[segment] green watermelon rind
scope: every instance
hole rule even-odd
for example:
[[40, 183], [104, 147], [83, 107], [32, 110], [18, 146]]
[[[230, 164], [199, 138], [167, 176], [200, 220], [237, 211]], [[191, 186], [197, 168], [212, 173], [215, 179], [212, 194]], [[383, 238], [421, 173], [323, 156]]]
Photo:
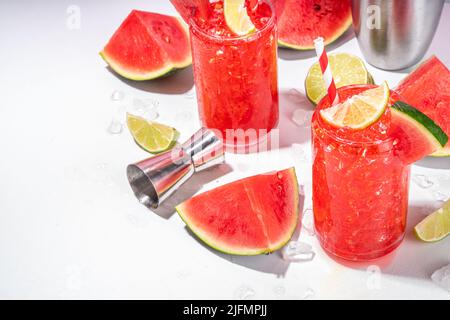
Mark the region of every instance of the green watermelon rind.
[[[142, 73], [138, 73], [131, 71], [127, 70], [118, 63], [113, 59], [108, 57], [108, 55], [102, 50], [99, 54], [102, 58], [116, 73], [125, 78], [130, 80], [137, 81], [145, 81], [157, 79], [163, 77], [168, 76], [177, 71], [189, 67], [192, 63], [192, 57], [190, 51], [185, 60], [177, 63], [169, 62], [161, 68], [146, 72]], [[182, 19], [175, 17], [173, 17], [179, 21], [180, 25], [188, 38], [190, 37], [188, 28]]]
[[116, 73], [125, 78], [130, 80], [139, 81], [143, 81], [152, 80], [170, 75], [175, 72], [182, 69], [189, 67], [192, 63], [191, 59], [185, 63], [177, 64], [170, 63], [166, 66], [157, 70], [146, 73], [138, 73], [127, 71], [112, 59], [109, 59], [105, 53], [102, 50], [99, 54], [103, 59]]
[[448, 137], [446, 133], [430, 118], [420, 111], [412, 106], [402, 101], [396, 101], [391, 107], [391, 111], [396, 113], [395, 114], [399, 117], [404, 120], [409, 122], [415, 126], [421, 133], [422, 131], [424, 137], [426, 137], [429, 142], [434, 148], [434, 150], [439, 150], [443, 148], [448, 141]]
[[[340, 37], [348, 30], [352, 23], [352, 19], [351, 14], [349, 17], [342, 26], [342, 27], [337, 29], [332, 37], [324, 38], [324, 44], [325, 46], [331, 44], [335, 41]], [[315, 48], [313, 44], [308, 46], [300, 46], [302, 45], [291, 44], [281, 40], [279, 37], [277, 41], [279, 47], [284, 48], [302, 51], [314, 50]]]
[[295, 195], [294, 202], [294, 211], [295, 222], [296, 223], [292, 224], [292, 229], [286, 232], [286, 237], [279, 242], [269, 248], [266, 248], [254, 250], [231, 250], [216, 244], [209, 240], [208, 236], [202, 233], [199, 227], [194, 227], [190, 221], [187, 214], [183, 210], [183, 203], [179, 205], [175, 208], [178, 214], [183, 221], [196, 236], [206, 244], [210, 247], [220, 252], [227, 254], [243, 256], [254, 256], [258, 255], [271, 253], [276, 251], [280, 249], [286, 245], [292, 237], [296, 229], [298, 224], [299, 210], [299, 191], [298, 182], [294, 166], [291, 168], [287, 169], [294, 183], [294, 191]]

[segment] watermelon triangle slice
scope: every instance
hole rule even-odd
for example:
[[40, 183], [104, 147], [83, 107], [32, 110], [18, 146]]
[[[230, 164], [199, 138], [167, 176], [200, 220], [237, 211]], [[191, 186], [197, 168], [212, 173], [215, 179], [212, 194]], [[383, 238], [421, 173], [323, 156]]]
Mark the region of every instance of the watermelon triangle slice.
[[390, 135], [396, 139], [395, 151], [397, 155], [404, 163], [408, 165], [429, 155], [445, 146], [448, 141], [448, 136], [433, 120], [417, 109], [401, 101], [396, 101], [391, 107], [391, 130]]
[[[402, 81], [395, 90], [400, 95], [402, 100], [418, 109], [429, 117], [450, 136], [450, 70], [435, 56], [433, 56], [425, 61]], [[439, 149], [432, 156], [450, 156], [450, 143], [447, 143], [445, 147]]]
[[189, 32], [186, 24], [180, 18], [155, 13], [133, 10], [123, 22], [100, 53], [102, 57], [115, 72], [128, 79], [135, 80], [148, 80], [157, 78], [165, 75], [176, 69], [180, 69], [189, 66], [192, 62], [190, 47]]
[[299, 200], [297, 180], [294, 167], [286, 170], [253, 176], [224, 185], [196, 196], [180, 204], [176, 209], [180, 216], [192, 231], [203, 241], [210, 246], [224, 253], [240, 255], [255, 255], [273, 252], [284, 246], [292, 236], [297, 224], [299, 215], [298, 210]]

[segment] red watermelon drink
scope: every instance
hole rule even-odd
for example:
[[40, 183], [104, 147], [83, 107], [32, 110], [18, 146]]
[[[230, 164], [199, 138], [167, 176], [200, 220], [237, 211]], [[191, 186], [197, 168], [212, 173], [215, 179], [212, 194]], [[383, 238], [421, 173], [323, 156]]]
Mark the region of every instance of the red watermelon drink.
[[276, 29], [274, 13], [270, 5], [264, 1], [260, 1], [251, 7], [249, 1], [245, 11], [256, 29], [244, 35], [238, 35], [229, 28], [224, 13], [224, 1], [214, 1], [210, 6], [208, 19], [190, 19], [191, 44], [194, 68], [194, 73], [200, 118], [205, 127], [219, 130], [227, 144], [238, 145], [246, 145], [255, 143], [277, 125], [278, 119], [277, 56]]
[[401, 242], [405, 234], [410, 168], [410, 164], [432, 153], [446, 145], [448, 138], [444, 131], [425, 115], [415, 108], [400, 101], [401, 97], [394, 92], [390, 92], [386, 83], [379, 86], [369, 85], [354, 85], [338, 89], [340, 103], [332, 106], [328, 95], [319, 102], [312, 120], [313, 166], [313, 205], [315, 226], [321, 246], [330, 254], [349, 260], [362, 261], [378, 258], [394, 250]]
[[[394, 140], [389, 134], [391, 115], [389, 108], [385, 109], [377, 121], [365, 128], [357, 130], [347, 128], [337, 128], [324, 121], [319, 112], [331, 106], [327, 95], [319, 104], [312, 121], [314, 159], [313, 164], [313, 202], [315, 225], [320, 243], [326, 251], [341, 258], [352, 260], [368, 260], [380, 257], [390, 252], [399, 245], [405, 234], [406, 218], [408, 202], [409, 165], [405, 165], [395, 153]], [[341, 101], [345, 100], [374, 86], [359, 85], [344, 87], [338, 91]]]

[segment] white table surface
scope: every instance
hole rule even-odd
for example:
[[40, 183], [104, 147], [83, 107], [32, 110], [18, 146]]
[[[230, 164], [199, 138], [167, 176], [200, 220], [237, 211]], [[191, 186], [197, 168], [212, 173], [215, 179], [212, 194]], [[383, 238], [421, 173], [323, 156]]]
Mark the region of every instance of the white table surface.
[[[450, 263], [450, 238], [434, 244], [424, 244], [414, 238], [411, 227], [440, 204], [434, 199], [435, 192], [450, 193], [450, 158], [423, 160], [413, 166], [412, 173], [426, 175], [435, 183], [427, 190], [411, 181], [410, 204], [406, 239], [396, 252], [371, 265], [342, 265], [325, 255], [315, 237], [300, 229], [294, 237], [313, 246], [316, 255], [311, 262], [285, 263], [279, 253], [255, 257], [232, 257], [209, 250], [193, 238], [170, 206], [203, 190], [255, 173], [295, 166], [300, 183], [306, 187], [303, 208], [311, 207], [310, 139], [309, 128], [296, 126], [290, 119], [294, 109], [313, 110], [304, 98], [290, 94], [292, 87], [302, 91], [306, 71], [314, 60], [314, 53], [279, 50], [279, 75], [281, 118], [281, 145], [279, 150], [259, 155], [228, 155], [228, 165], [200, 174], [186, 185], [156, 214], [139, 204], [132, 194], [125, 176], [125, 166], [149, 155], [137, 147], [126, 129], [119, 135], [110, 135], [106, 130], [118, 107], [127, 104], [134, 98], [153, 98], [159, 101], [159, 121], [175, 126], [181, 133], [181, 140], [191, 135], [198, 127], [196, 100], [185, 94], [193, 88], [192, 69], [188, 68], [166, 79], [143, 83], [129, 83], [109, 72], [98, 53], [132, 8], [169, 14], [176, 14], [168, 1], [9, 1], [0, 2], [0, 254], [0, 298], [93, 298], [214, 299], [247, 298], [261, 299], [384, 298], [426, 298], [449, 299], [450, 294], [430, 281], [432, 271]], [[436, 35], [427, 55], [435, 53], [450, 67], [450, 4], [447, 3]], [[328, 51], [344, 51], [362, 56], [351, 30], [330, 47]], [[393, 88], [407, 72], [387, 72], [368, 66], [376, 81], [387, 80]], [[74, 4], [80, 9], [80, 29], [67, 28], [68, 7]], [[110, 101], [113, 90], [123, 90], [127, 99], [120, 103]], [[371, 273], [379, 266], [381, 273]]]

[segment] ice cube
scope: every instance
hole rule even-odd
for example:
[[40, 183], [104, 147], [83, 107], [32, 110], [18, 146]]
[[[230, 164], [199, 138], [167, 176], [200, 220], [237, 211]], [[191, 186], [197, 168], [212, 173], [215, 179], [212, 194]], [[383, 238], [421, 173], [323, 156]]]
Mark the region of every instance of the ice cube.
[[111, 100], [114, 101], [119, 101], [123, 100], [125, 95], [124, 94], [122, 91], [118, 90], [114, 90], [111, 95]]
[[307, 288], [302, 298], [305, 300], [308, 299], [312, 298], [315, 294], [315, 291], [313, 289], [309, 288]]
[[450, 292], [450, 264], [447, 265], [435, 271], [431, 276], [432, 281], [436, 284], [449, 292]]
[[301, 109], [295, 109], [292, 115], [292, 121], [297, 125], [301, 127], [307, 127], [310, 125], [311, 121], [312, 113], [309, 111]]
[[443, 193], [439, 191], [436, 190], [432, 192], [432, 195], [435, 200], [440, 202], [444, 202], [448, 200], [449, 198], [448, 194]]
[[235, 292], [235, 296], [237, 299], [244, 300], [252, 298], [254, 295], [255, 297], [255, 292], [252, 288], [245, 285], [243, 285], [238, 288], [237, 288]]
[[419, 187], [426, 189], [431, 187], [434, 185], [433, 181], [429, 179], [430, 178], [425, 175], [419, 174], [415, 174], [417, 175], [414, 175], [413, 180]]
[[311, 245], [303, 242], [297, 241], [291, 241], [283, 248], [282, 252], [282, 256], [285, 261], [296, 262], [302, 262], [311, 261], [315, 257], [315, 253], [312, 249]]
[[313, 236], [315, 235], [314, 223], [314, 219], [313, 210], [310, 208], [308, 208], [303, 211], [302, 226], [305, 231], [307, 231], [308, 235]]
[[286, 290], [284, 286], [280, 285], [277, 285], [273, 290], [275, 294], [280, 296], [285, 294]]
[[113, 119], [112, 119], [107, 129], [107, 132], [110, 134], [118, 134], [122, 133], [123, 129], [123, 125], [120, 120], [119, 120], [115, 118]]

